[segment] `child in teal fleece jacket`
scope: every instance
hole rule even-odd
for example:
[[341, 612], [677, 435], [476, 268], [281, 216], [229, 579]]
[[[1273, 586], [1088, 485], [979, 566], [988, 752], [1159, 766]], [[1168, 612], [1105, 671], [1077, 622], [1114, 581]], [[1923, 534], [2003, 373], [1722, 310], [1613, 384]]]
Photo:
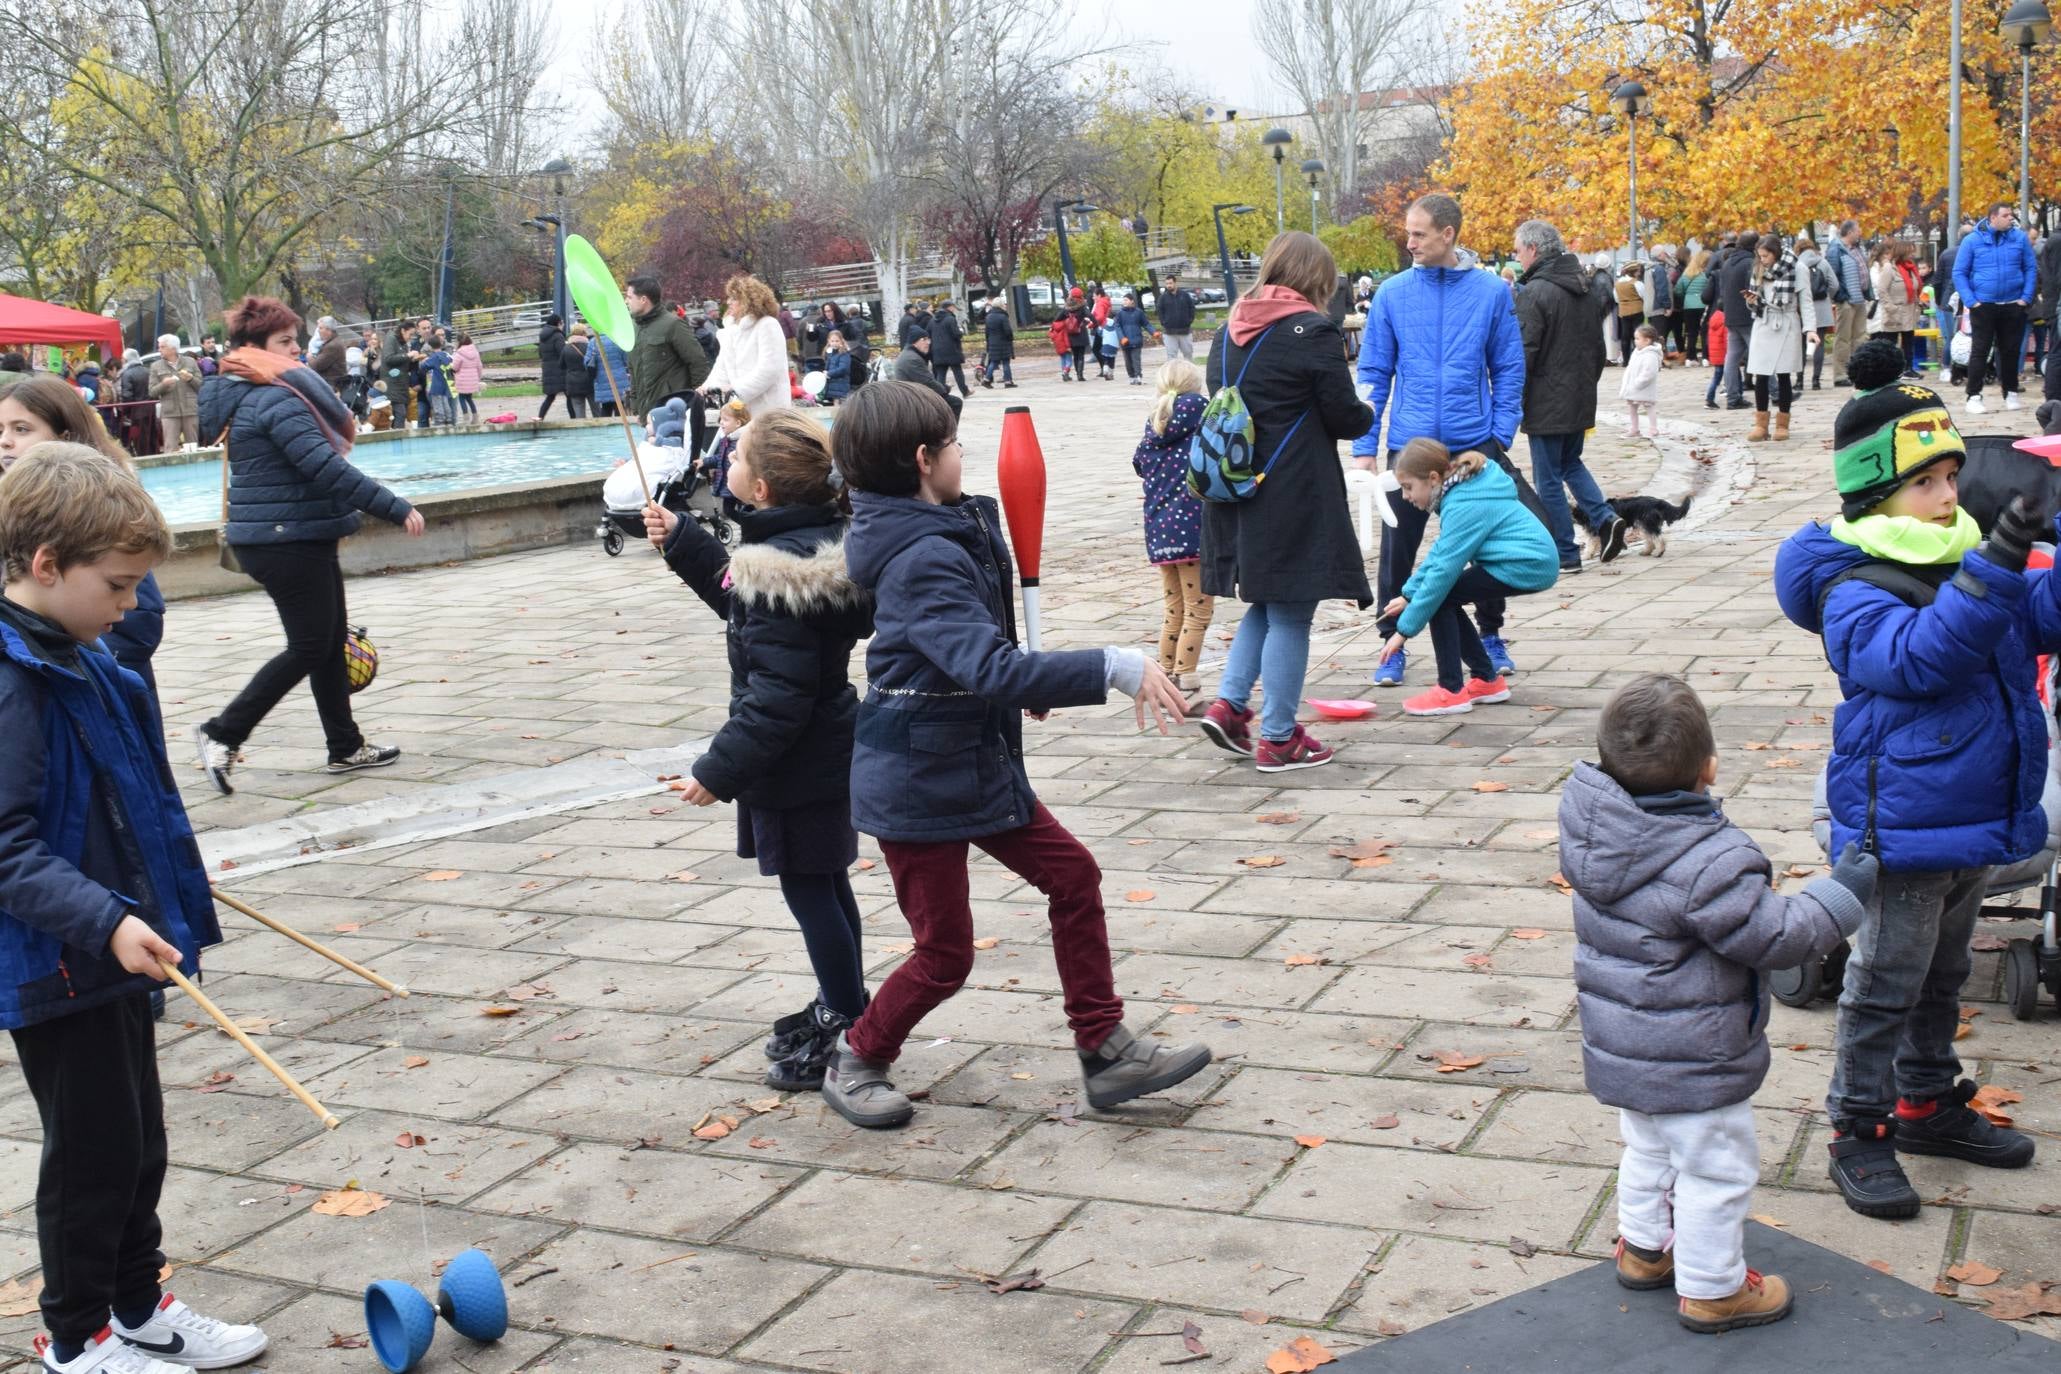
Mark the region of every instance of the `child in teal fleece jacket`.
[[1440, 529], [1432, 549], [1381, 615], [1396, 618], [1398, 629], [1383, 648], [1384, 661], [1403, 649], [1406, 639], [1429, 625], [1438, 665], [1439, 685], [1403, 703], [1408, 715], [1439, 715], [1469, 712], [1475, 705], [1508, 700], [1511, 692], [1486, 653], [1471, 619], [1462, 612], [1465, 604], [1548, 589], [1559, 575], [1558, 555], [1550, 533], [1521, 502], [1514, 480], [1500, 467], [1473, 450], [1453, 457], [1441, 442], [1419, 437], [1405, 446], [1394, 464], [1403, 496], [1421, 510], [1439, 512]]

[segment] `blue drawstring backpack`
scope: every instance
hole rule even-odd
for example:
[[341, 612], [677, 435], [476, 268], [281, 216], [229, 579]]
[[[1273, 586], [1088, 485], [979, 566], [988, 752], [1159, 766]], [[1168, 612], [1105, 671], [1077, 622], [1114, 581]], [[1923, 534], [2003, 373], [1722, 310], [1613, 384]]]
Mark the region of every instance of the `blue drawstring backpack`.
[[1308, 414], [1298, 417], [1265, 464], [1255, 468], [1256, 427], [1238, 388], [1251, 362], [1272, 331], [1272, 326], [1261, 332], [1246, 353], [1236, 382], [1228, 382], [1228, 347], [1220, 356], [1220, 390], [1208, 401], [1188, 450], [1188, 487], [1195, 496], [1208, 502], [1229, 503], [1247, 500], [1255, 494], [1271, 466]]

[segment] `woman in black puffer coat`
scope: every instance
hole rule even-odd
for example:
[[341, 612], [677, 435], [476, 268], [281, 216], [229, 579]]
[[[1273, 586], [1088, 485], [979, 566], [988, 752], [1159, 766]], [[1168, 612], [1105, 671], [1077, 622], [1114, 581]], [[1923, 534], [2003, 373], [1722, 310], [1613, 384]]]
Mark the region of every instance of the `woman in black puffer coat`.
[[337, 544], [358, 528], [360, 511], [388, 520], [417, 537], [425, 530], [421, 513], [348, 462], [354, 420], [325, 381], [297, 361], [298, 316], [279, 300], [248, 296], [226, 313], [231, 349], [217, 375], [204, 381], [199, 401], [203, 441], [225, 444], [229, 471], [226, 540], [242, 568], [272, 597], [288, 643], [220, 714], [194, 729], [195, 744], [212, 782], [226, 796], [237, 751], [266, 715], [305, 676], [325, 731], [329, 773], [343, 773], [394, 763], [401, 751], [368, 744], [353, 719], [344, 651], [347, 611]]
[[673, 569], [726, 624], [732, 691], [729, 718], [694, 765], [685, 798], [696, 805], [736, 801], [739, 857], [756, 859], [762, 875], [775, 876], [803, 935], [820, 994], [803, 1011], [775, 1022], [766, 1084], [787, 1091], [818, 1089], [831, 1047], [866, 1005], [858, 907], [846, 872], [858, 857], [850, 815], [849, 784], [857, 701], [850, 679], [850, 656], [857, 640], [873, 633], [870, 598], [849, 577], [844, 552], [845, 515], [831, 485], [827, 435], [821, 425], [793, 411], [774, 411], [757, 418], [741, 432], [729, 466], [729, 490], [753, 508], [738, 516], [743, 542], [732, 554], [693, 520], [647, 505], [645, 526]]
[[[566, 392], [565, 352], [567, 341], [561, 316], [554, 312], [547, 317], [539, 335], [538, 349], [543, 397], [538, 413], [539, 420], [546, 417], [555, 398]], [[568, 412], [573, 409], [568, 401]]]

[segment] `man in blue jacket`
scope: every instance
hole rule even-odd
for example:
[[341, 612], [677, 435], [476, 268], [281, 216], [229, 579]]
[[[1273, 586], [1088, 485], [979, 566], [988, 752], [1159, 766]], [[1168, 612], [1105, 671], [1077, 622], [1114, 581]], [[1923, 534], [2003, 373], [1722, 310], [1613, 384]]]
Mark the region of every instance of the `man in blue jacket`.
[[2019, 409], [2019, 369], [2023, 355], [2028, 305], [2037, 293], [2037, 267], [2028, 236], [2015, 225], [2016, 210], [2001, 201], [1990, 208], [1986, 223], [1960, 242], [1953, 263], [1953, 285], [1972, 315], [1966, 410], [1972, 415], [1986, 412], [1982, 396], [1992, 344], [1997, 349], [1999, 381], [2006, 411]]
[[[1456, 245], [1463, 217], [1457, 200], [1436, 192], [1419, 198], [1406, 213], [1405, 230], [1414, 267], [1385, 281], [1370, 303], [1356, 373], [1374, 413], [1374, 423], [1352, 448], [1358, 465], [1373, 470], [1385, 453], [1389, 465], [1409, 439], [1436, 438], [1455, 453], [1477, 449], [1509, 471], [1536, 514], [1537, 499], [1506, 457], [1523, 411], [1525, 352], [1509, 289], [1499, 277], [1464, 261]], [[1394, 601], [1413, 569], [1429, 516], [1411, 504], [1391, 500], [1397, 523], [1383, 528], [1378, 580], [1379, 605]], [[1500, 674], [1516, 671], [1500, 638], [1503, 604], [1484, 600], [1476, 610], [1483, 645]], [[1401, 686], [1406, 654], [1397, 652], [1378, 665], [1373, 678], [1377, 686]], [[1398, 631], [1393, 617], [1378, 621], [1379, 636], [1385, 640]]]

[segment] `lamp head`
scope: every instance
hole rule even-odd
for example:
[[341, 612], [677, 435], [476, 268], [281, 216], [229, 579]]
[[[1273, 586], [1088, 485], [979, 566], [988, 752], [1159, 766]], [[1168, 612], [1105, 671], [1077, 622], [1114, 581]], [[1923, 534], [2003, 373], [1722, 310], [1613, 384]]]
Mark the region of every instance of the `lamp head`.
[[[1651, 112], [1651, 99], [1642, 83], [1633, 78], [1624, 82], [1616, 88], [1611, 97], [1612, 106], [1627, 117], [1634, 117]], [[2037, 0], [2030, 1], [2037, 4]]]
[[1300, 165], [1300, 170], [1313, 179], [1325, 171], [1325, 165], [1321, 159], [1311, 158], [1303, 161]]
[[2016, 44], [2022, 52], [2027, 52], [2050, 37], [2052, 29], [2051, 17], [2044, 0], [2017, 0], [2004, 16], [2000, 27], [2004, 36]]

